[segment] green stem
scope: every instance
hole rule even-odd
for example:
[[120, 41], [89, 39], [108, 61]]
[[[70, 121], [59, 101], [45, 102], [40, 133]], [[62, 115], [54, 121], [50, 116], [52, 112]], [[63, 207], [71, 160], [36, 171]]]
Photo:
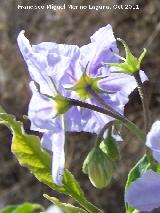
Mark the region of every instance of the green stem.
[[151, 166], [151, 167], [155, 172], [157, 168], [157, 163], [153, 156], [152, 152], [150, 148], [146, 147], [146, 148], [145, 152], [149, 162], [150, 162]]
[[86, 200], [84, 200], [83, 203], [80, 204], [86, 209], [87, 209], [88, 212], [93, 213], [103, 213], [103, 211], [99, 209], [88, 201]]
[[129, 120], [125, 116], [120, 114], [120, 113], [116, 111], [111, 107], [107, 104], [105, 102], [101, 97], [90, 88], [89, 87], [88, 91], [92, 96], [93, 97], [107, 110], [108, 110], [114, 114], [117, 119], [121, 121], [127, 128], [137, 136], [144, 142], [145, 138], [145, 136], [143, 132], [133, 123]]
[[124, 116], [118, 113], [116, 113], [107, 109], [105, 109], [101, 107], [93, 105], [73, 99], [67, 99], [69, 100], [71, 105], [74, 106], [79, 106], [85, 108], [101, 113], [112, 117], [122, 122], [125, 127], [127, 128], [142, 141], [144, 142], [145, 140], [145, 134], [133, 123]]
[[88, 199], [83, 198], [83, 199], [76, 194], [71, 190], [69, 186], [65, 185], [66, 188], [69, 193], [80, 205], [90, 213], [103, 213], [103, 211], [98, 208], [88, 201], [86, 200]]
[[138, 86], [138, 90], [141, 100], [143, 108], [144, 116], [145, 132], [147, 133], [149, 131], [150, 127], [150, 113], [149, 108], [148, 99], [144, 90], [144, 87], [142, 82], [141, 79], [139, 72], [135, 72], [137, 73], [134, 76], [134, 77], [136, 81]]

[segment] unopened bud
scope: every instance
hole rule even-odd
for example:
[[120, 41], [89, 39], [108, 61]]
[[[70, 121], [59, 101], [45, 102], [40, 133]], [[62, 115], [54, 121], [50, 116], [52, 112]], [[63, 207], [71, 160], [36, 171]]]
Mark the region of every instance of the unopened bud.
[[91, 150], [88, 155], [84, 162], [83, 167], [83, 172], [87, 174], [88, 174], [90, 180], [94, 187], [95, 186], [97, 188], [103, 188], [107, 186], [111, 182], [112, 176], [112, 171], [113, 169], [112, 162], [107, 156], [101, 149], [96, 147]]

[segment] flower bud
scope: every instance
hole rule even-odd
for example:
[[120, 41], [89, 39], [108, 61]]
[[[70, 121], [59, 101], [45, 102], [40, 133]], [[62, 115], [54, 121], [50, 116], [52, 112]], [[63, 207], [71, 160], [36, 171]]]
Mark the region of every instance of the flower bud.
[[103, 188], [107, 186], [111, 182], [113, 166], [112, 167], [112, 162], [107, 156], [101, 149], [96, 147], [91, 150], [88, 155], [84, 162], [83, 167], [83, 172], [87, 174], [88, 174], [90, 180], [94, 187], [95, 186], [97, 188]]

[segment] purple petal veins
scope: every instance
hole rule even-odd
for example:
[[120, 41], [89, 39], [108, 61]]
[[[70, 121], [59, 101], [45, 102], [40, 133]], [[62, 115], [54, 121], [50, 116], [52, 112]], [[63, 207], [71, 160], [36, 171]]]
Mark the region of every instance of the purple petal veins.
[[[43, 42], [39, 44], [31, 46], [28, 39], [24, 35], [24, 31], [21, 31], [17, 39], [18, 45], [26, 63], [27, 63], [29, 73], [32, 81], [31, 81], [30, 85], [32, 92], [32, 97], [29, 105], [28, 114], [31, 121], [31, 129], [37, 131], [42, 132], [43, 136], [41, 140], [42, 146], [53, 152], [53, 159], [52, 174], [54, 182], [58, 185], [61, 185], [64, 166], [64, 131], [80, 131], [93, 132], [98, 134], [102, 127], [111, 120], [114, 119], [99, 113], [77, 107], [72, 107], [63, 115], [64, 119], [63, 122], [60, 115], [55, 118], [56, 112], [54, 101], [43, 95], [56, 96], [56, 89], [64, 96], [68, 98], [81, 99], [74, 91], [64, 89], [66, 88], [74, 86], [79, 80], [87, 66], [86, 74], [90, 76], [90, 78], [103, 77], [107, 77], [98, 83], [98, 88], [108, 91], [113, 91], [115, 94], [99, 94], [107, 104], [123, 115], [125, 105], [128, 101], [128, 96], [137, 87], [135, 80], [130, 76], [121, 73], [117, 74], [112, 73], [113, 68], [111, 67], [103, 66], [103, 62], [114, 63], [118, 63], [118, 57], [115, 56], [114, 53], [118, 54], [118, 50], [111, 26], [109, 25], [101, 28], [91, 36], [91, 43], [80, 47], [76, 45], [58, 44], [51, 42]], [[100, 106], [99, 103], [92, 99], [87, 99], [86, 102]], [[35, 84], [36, 82], [39, 86], [41, 91], [37, 91]], [[147, 79], [145, 75], [141, 72], [143, 76], [143, 81]]]

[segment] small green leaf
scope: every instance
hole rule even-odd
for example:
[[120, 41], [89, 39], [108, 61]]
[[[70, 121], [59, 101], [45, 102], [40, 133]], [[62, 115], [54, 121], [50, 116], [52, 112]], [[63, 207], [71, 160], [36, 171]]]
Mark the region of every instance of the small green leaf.
[[51, 201], [55, 205], [61, 209], [66, 213], [87, 213], [87, 211], [85, 211], [85, 210], [78, 207], [76, 207], [70, 204], [66, 203], [61, 203], [57, 198], [48, 196], [49, 195], [44, 194], [44, 197]]
[[11, 205], [2, 210], [1, 213], [32, 213], [34, 211], [39, 210], [43, 211], [44, 209], [41, 205], [37, 204], [27, 203], [28, 202], [18, 205]]
[[2, 210], [1, 209], [1, 213], [13, 213], [13, 211], [19, 206], [17, 205], [10, 205], [6, 207]]
[[79, 184], [71, 173], [72, 172], [70, 172], [67, 170], [65, 170], [63, 178], [63, 183], [68, 192], [70, 192], [70, 194], [76, 196], [80, 197], [84, 199], [84, 194]]
[[102, 213], [102, 211], [88, 201], [87, 200], [85, 197], [85, 196], [79, 184], [71, 173], [67, 170], [65, 170], [63, 178], [63, 183], [65, 188], [69, 195], [75, 199], [82, 207], [88, 211], [89, 209], [89, 212], [96, 213]]
[[[151, 166], [146, 155], [144, 155], [138, 162], [130, 171], [128, 175], [128, 178], [126, 183], [125, 190], [127, 190], [127, 189], [131, 183], [141, 176], [146, 173], [146, 172], [150, 167]], [[134, 211], [139, 211], [137, 210], [136, 210], [131, 207], [126, 203], [126, 213], [134, 213]]]

